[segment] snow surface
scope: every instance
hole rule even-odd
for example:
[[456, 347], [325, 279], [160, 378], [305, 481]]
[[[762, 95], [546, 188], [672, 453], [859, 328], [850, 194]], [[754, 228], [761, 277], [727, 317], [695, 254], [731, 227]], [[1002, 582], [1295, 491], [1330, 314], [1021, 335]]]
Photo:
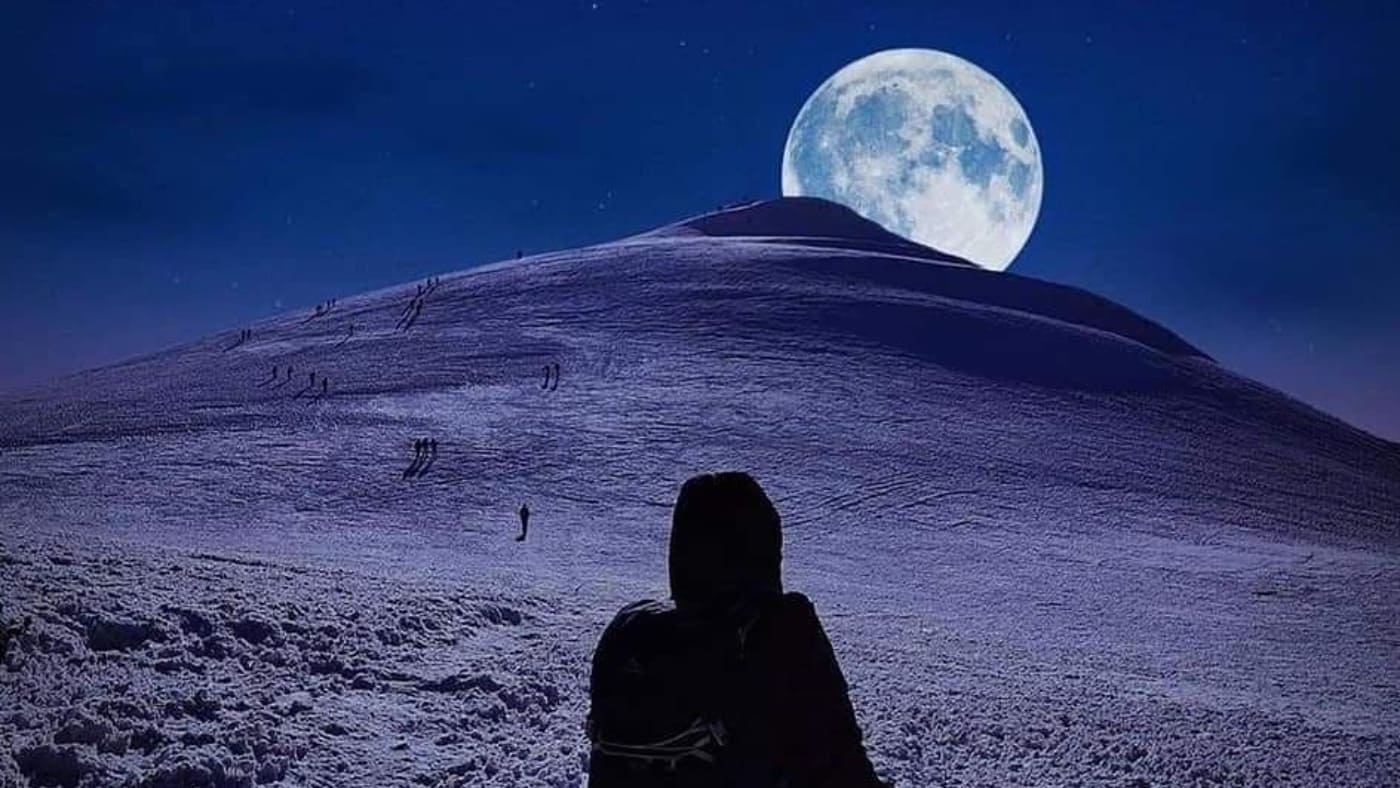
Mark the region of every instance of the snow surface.
[[[832, 637], [877, 769], [900, 785], [1400, 785], [1400, 449], [1223, 369], [1173, 333], [1116, 305], [1075, 289], [989, 272], [881, 237], [818, 201], [786, 200], [734, 209], [621, 241], [445, 275], [406, 330], [396, 328], [420, 283], [340, 299], [324, 316], [307, 310], [222, 334], [0, 399], [0, 620], [35, 619], [0, 669], [0, 785], [583, 785], [588, 658], [604, 624], [624, 602], [664, 594], [669, 507], [682, 480], [701, 469], [749, 469], [767, 486], [785, 518], [786, 585], [811, 595]], [[423, 477], [403, 478], [417, 437], [438, 439], [439, 457]], [[527, 500], [533, 512], [530, 539], [517, 544], [514, 509]], [[558, 390], [542, 389], [546, 363], [561, 367]], [[292, 381], [263, 382], [291, 363]]]

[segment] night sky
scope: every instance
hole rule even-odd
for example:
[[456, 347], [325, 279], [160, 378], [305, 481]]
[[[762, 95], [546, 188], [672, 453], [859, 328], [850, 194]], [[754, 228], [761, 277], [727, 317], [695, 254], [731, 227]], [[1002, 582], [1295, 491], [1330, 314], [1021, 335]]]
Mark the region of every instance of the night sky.
[[170, 345], [326, 299], [510, 256], [607, 240], [740, 200], [778, 196], [782, 147], [790, 122], [813, 89], [847, 62], [888, 47], [931, 47], [965, 57], [1000, 78], [1026, 107], [1043, 151], [1047, 184], [1039, 224], [1011, 271], [1086, 287], [1162, 322], [1231, 367], [1386, 437], [1400, 439], [1400, 148], [1396, 143], [1400, 3], [1103, 4], [762, 2], [692, 3], [601, 0], [581, 3], [5, 3], [0, 17], [0, 388], [7, 389]]

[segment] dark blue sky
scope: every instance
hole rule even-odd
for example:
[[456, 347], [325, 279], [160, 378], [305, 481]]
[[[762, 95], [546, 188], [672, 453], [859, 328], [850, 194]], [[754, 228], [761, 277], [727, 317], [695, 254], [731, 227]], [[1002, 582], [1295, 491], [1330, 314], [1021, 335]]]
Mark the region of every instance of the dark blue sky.
[[1400, 439], [1400, 146], [1395, 145], [1400, 74], [1393, 51], [1400, 15], [1395, 3], [1040, 3], [699, 3], [593, 2], [351, 3], [6, 3], [0, 19], [0, 389], [144, 352], [319, 300], [530, 251], [608, 240], [745, 197], [777, 196], [782, 146], [791, 120], [813, 88], [850, 60], [890, 47], [931, 47], [959, 54], [995, 74], [1025, 105], [1044, 151], [1047, 185], [1040, 221], [1012, 271], [1087, 287], [1158, 319], [1226, 364], [1379, 434]]

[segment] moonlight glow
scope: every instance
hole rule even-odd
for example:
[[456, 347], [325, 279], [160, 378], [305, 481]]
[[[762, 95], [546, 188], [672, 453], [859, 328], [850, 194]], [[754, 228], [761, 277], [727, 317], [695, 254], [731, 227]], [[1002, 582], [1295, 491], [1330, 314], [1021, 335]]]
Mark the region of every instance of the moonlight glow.
[[788, 135], [782, 166], [783, 195], [820, 197], [839, 202], [902, 236], [999, 271], [1008, 267], [1027, 241], [1039, 213], [1043, 184], [1040, 150], [1026, 114], [1012, 94], [991, 75], [963, 59], [933, 50], [905, 49], [880, 52], [847, 65], [821, 85], [802, 107]]

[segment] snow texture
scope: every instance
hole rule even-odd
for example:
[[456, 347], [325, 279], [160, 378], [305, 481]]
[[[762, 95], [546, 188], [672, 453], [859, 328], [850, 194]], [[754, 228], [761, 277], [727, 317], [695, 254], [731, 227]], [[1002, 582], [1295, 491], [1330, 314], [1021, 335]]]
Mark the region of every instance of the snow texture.
[[[786, 585], [811, 595], [833, 640], [877, 769], [900, 785], [1398, 785], [1400, 770], [1400, 449], [1222, 368], [1170, 331], [1107, 301], [1070, 288], [982, 270], [891, 238], [829, 203], [788, 199], [729, 210], [617, 242], [504, 263], [353, 297], [209, 338], [0, 398], [0, 624], [34, 617], [0, 665], [0, 786], [427, 785], [582, 786], [588, 661], [602, 626], [628, 600], [664, 594], [669, 507], [681, 481], [698, 470], [749, 469], [768, 487], [785, 519]], [[439, 453], [423, 473], [405, 476], [417, 438], [437, 439]], [[529, 539], [515, 542], [519, 503], [533, 509]]]

